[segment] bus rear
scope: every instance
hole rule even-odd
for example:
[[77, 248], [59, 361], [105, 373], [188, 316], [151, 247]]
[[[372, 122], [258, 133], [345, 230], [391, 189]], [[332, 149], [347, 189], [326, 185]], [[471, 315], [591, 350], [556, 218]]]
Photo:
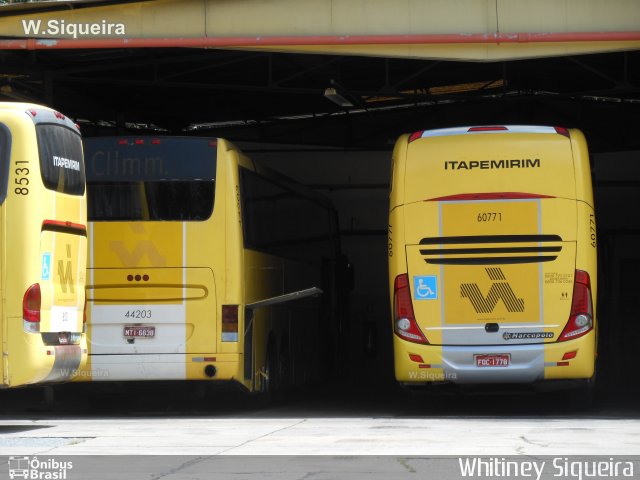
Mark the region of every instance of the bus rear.
[[527, 383], [549, 379], [588, 379], [593, 376], [596, 344], [595, 300], [596, 296], [596, 244], [593, 199], [586, 143], [580, 131], [549, 127], [501, 126], [460, 128], [420, 132], [401, 137], [395, 147], [390, 219], [390, 272], [396, 376], [399, 381], [410, 385], [441, 380], [459, 383]]
[[10, 386], [66, 380], [73, 377], [86, 359], [86, 345], [84, 335], [84, 317], [86, 266], [86, 204], [83, 154], [80, 134], [75, 124], [59, 112], [37, 105], [0, 103], [0, 150], [3, 181], [2, 190], [1, 226], [3, 233], [3, 251], [1, 263], [3, 296], [6, 300], [2, 311], [4, 350], [3, 385]]
[[214, 275], [222, 276], [224, 272], [224, 214], [214, 214], [215, 184], [218, 146], [215, 139], [169, 137], [106, 137], [85, 139], [88, 182], [88, 198], [90, 227], [88, 306], [89, 370], [84, 380], [165, 380], [208, 379], [205, 362], [211, 362], [218, 349], [216, 286]]

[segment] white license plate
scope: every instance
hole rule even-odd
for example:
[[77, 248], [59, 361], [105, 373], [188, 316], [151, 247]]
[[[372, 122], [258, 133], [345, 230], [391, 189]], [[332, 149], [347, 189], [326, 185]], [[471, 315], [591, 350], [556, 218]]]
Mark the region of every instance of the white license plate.
[[151, 338], [155, 337], [155, 326], [124, 326], [124, 336], [128, 338]]
[[474, 355], [476, 367], [508, 367], [510, 364], [510, 354], [487, 354], [483, 355]]

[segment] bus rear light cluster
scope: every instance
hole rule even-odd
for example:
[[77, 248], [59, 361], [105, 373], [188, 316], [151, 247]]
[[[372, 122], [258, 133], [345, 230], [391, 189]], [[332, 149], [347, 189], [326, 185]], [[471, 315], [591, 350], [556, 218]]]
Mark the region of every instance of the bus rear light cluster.
[[424, 131], [418, 131], [411, 134], [408, 140], [408, 143], [410, 143], [422, 137]]
[[32, 333], [36, 333], [40, 332], [40, 322], [41, 300], [41, 296], [40, 285], [37, 283], [30, 286], [26, 291], [23, 297], [23, 327], [26, 332]]
[[401, 274], [396, 277], [394, 284], [394, 333], [403, 339], [415, 343], [428, 344], [428, 340], [421, 331], [416, 322], [411, 299], [408, 276], [407, 274]]
[[573, 294], [570, 317], [558, 341], [566, 341], [581, 337], [593, 329], [593, 310], [590, 283], [590, 278], [587, 272], [580, 270], [575, 270], [575, 276]]
[[222, 305], [222, 342], [238, 342], [238, 320], [239, 316], [238, 314], [239, 306], [237, 305]]
[[505, 126], [478, 126], [476, 127], [471, 127], [466, 131], [469, 132], [484, 132], [503, 131], [508, 131], [508, 128]]
[[458, 127], [428, 130], [417, 131], [411, 134], [408, 139], [408, 144], [418, 139], [428, 137], [434, 137], [452, 135], [461, 135], [469, 133], [498, 133], [502, 132], [513, 133], [554, 133], [570, 138], [570, 132], [567, 128], [561, 127], [514, 125], [490, 125], [486, 126]]

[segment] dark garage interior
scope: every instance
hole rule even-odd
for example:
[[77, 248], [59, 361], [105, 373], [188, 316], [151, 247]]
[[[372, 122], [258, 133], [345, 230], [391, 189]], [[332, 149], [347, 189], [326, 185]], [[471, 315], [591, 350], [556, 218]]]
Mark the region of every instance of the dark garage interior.
[[[241, 147], [247, 154], [328, 195], [339, 209], [342, 248], [355, 268], [355, 287], [350, 297], [350, 350], [341, 353], [351, 367], [341, 373], [347, 381], [394, 389], [388, 291], [386, 245], [389, 162], [394, 141], [400, 134], [417, 130], [467, 125], [524, 124], [554, 125], [582, 129], [587, 139], [592, 157], [600, 256], [598, 312], [600, 331], [599, 384], [609, 392], [636, 391], [640, 373], [640, 360], [635, 354], [639, 334], [640, 255], [636, 246], [640, 239], [640, 137], [640, 51], [491, 62], [475, 62], [282, 53], [232, 50], [159, 48], [31, 51], [0, 51], [0, 101], [26, 101], [47, 104], [74, 118], [85, 135], [189, 135], [227, 138]], [[345, 99], [340, 107], [324, 95], [330, 87]]]

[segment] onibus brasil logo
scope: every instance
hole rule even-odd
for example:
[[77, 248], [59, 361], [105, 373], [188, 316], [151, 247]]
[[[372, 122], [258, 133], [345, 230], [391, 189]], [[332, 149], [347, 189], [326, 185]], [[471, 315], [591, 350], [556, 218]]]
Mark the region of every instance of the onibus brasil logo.
[[9, 475], [10, 479], [14, 479], [19, 478], [37, 480], [63, 480], [67, 479], [67, 471], [73, 469], [73, 462], [69, 461], [61, 461], [53, 459], [40, 460], [36, 457], [22, 456], [10, 456], [8, 461]]

